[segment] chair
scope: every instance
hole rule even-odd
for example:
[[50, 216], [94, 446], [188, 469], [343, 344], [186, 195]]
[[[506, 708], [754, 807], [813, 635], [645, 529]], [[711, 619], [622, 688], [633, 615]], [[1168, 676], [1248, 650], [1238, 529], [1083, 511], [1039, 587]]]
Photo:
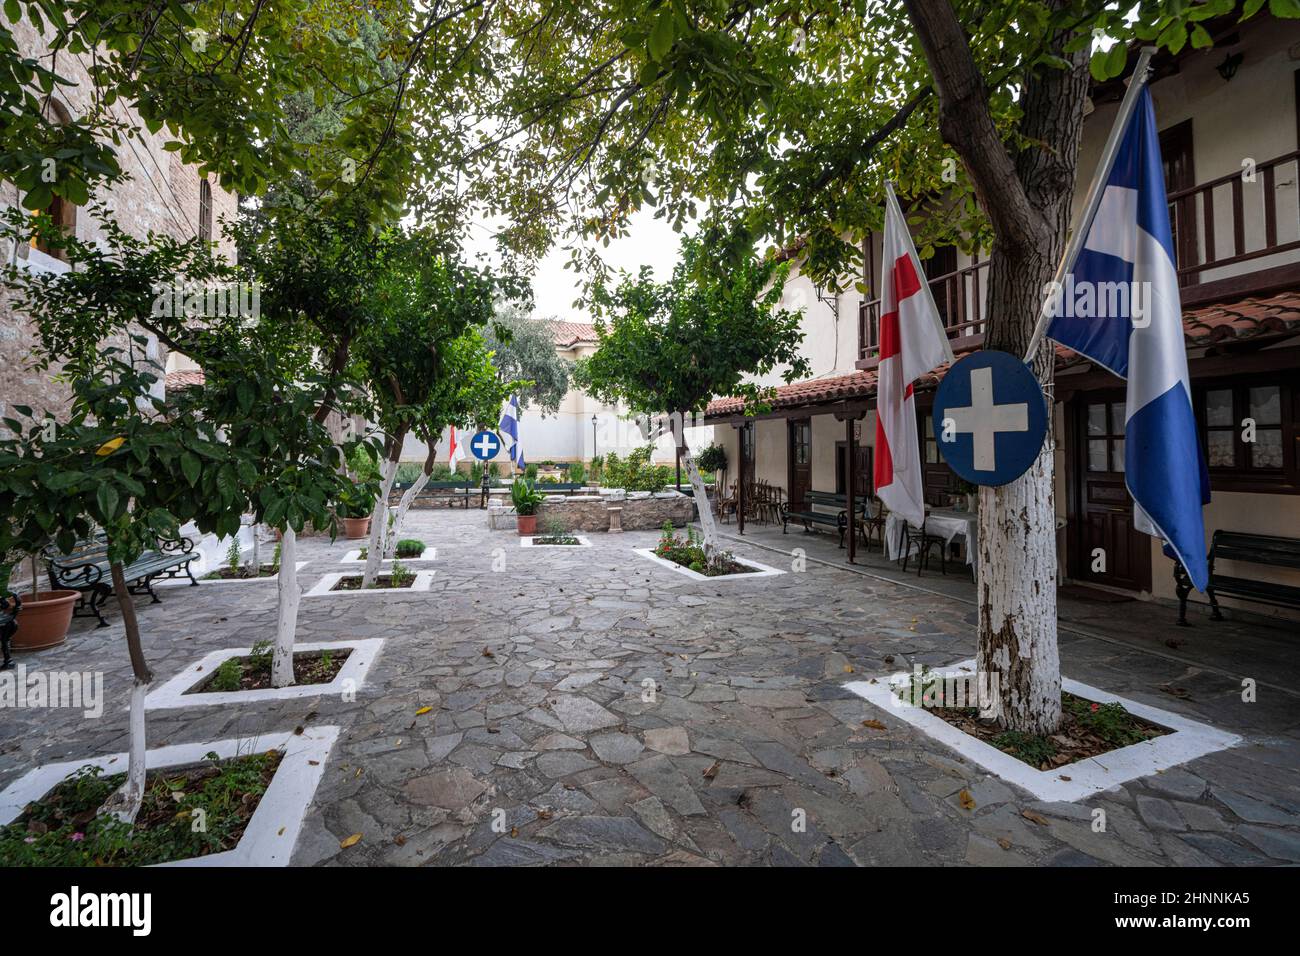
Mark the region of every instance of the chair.
[[902, 571], [906, 573], [909, 557], [915, 547], [917, 554], [918, 578], [924, 569], [928, 569], [930, 550], [936, 546], [940, 556], [942, 573], [946, 575], [946, 552], [945, 540], [940, 536], [926, 533], [924, 521], [920, 528], [913, 528], [904, 521], [903, 528], [906, 540], [902, 561]]
[[[885, 550], [885, 535], [886, 511], [883, 502], [879, 498], [871, 497], [865, 504], [863, 516], [859, 519], [858, 528], [865, 548], [869, 548], [873, 537], [878, 539], [882, 552]], [[874, 506], [874, 514], [871, 513]]]
[[726, 494], [719, 494], [717, 503], [719, 520], [724, 523], [726, 522], [726, 516], [729, 512], [734, 515], [736, 512], [738, 504], [737, 495], [737, 487], [734, 482]]

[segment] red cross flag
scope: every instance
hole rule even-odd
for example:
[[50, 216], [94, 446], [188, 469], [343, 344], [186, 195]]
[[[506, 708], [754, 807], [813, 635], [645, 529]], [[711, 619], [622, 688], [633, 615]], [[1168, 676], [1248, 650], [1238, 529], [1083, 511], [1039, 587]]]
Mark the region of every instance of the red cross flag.
[[877, 420], [874, 459], [874, 477], [876, 493], [886, 506], [916, 528], [925, 521], [924, 491], [913, 387], [914, 380], [954, 357], [900, 207], [891, 185], [886, 184], [886, 213], [883, 240], [879, 338], [880, 356], [877, 372]]

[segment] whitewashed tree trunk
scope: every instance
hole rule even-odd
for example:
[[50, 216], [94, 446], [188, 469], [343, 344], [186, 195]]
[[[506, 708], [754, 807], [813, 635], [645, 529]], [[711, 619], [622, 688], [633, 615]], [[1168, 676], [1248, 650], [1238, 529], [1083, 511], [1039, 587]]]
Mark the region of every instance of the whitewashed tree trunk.
[[705, 554], [711, 558], [717, 550], [717, 531], [715, 518], [707, 494], [707, 489], [688, 444], [683, 429], [681, 443], [681, 458], [693, 490], [703, 534]]
[[152, 674], [145, 661], [134, 606], [127, 588], [122, 565], [113, 561], [110, 570], [114, 592], [122, 613], [125, 633], [133, 671], [133, 684], [130, 699], [129, 725], [128, 768], [126, 782], [105, 803], [100, 812], [128, 824], [134, 823], [142, 804], [146, 778], [146, 727], [144, 703], [152, 680]]
[[381, 472], [381, 491], [373, 510], [367, 549], [367, 557], [362, 584], [363, 589], [371, 587], [377, 577], [385, 551], [385, 536], [387, 528], [388, 506], [388, 497], [397, 471], [397, 460], [389, 459], [384, 462]]
[[257, 522], [251, 523], [252, 547], [252, 565], [254, 576], [260, 575], [261, 562], [260, 555], [260, 545], [259, 526]]
[[1010, 730], [1039, 734], [1055, 733], [1062, 714], [1057, 629], [1055, 522], [1052, 443], [1049, 439], [1029, 472], [1006, 486], [980, 488], [978, 592], [980, 631], [977, 673], [988, 674], [992, 691], [988, 715]]
[[286, 687], [294, 684], [293, 654], [296, 635], [296, 624], [301, 596], [298, 584], [296, 564], [296, 534], [292, 528], [286, 527], [282, 533], [280, 566], [278, 578], [278, 619], [272, 665], [272, 687]]
[[395, 518], [385, 551], [385, 556], [390, 557], [394, 555], [406, 514], [418, 494], [425, 486], [431, 478], [431, 472], [427, 463], [425, 469], [411, 487], [404, 492], [398, 506]]

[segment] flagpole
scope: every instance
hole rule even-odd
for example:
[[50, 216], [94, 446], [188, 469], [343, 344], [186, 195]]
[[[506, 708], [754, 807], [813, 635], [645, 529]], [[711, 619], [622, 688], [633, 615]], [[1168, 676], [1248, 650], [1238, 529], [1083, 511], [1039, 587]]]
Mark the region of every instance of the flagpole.
[[[921, 292], [925, 297], [930, 308], [928, 313], [933, 317], [949, 363], [955, 361], [946, 329], [943, 325], [928, 279], [922, 274], [919, 278]], [[893, 209], [898, 210], [902, 228], [901, 232], [907, 251], [918, 266], [921, 261], [899, 204], [891, 181], [887, 179], [884, 183], [887, 195], [887, 201]], [[882, 269], [892, 268], [892, 264], [882, 262]], [[884, 280], [882, 275], [882, 290]]]
[[[1136, 107], [1139, 94], [1149, 81], [1149, 61], [1157, 50], [1153, 45], [1141, 48], [1140, 54], [1103, 151], [1088, 193], [1081, 219], [1072, 232], [1065, 254], [1059, 263], [1053, 278], [1053, 287], [1058, 288], [1080, 253], [1105, 192], [1105, 185], [1112, 169], [1124, 133]], [[1032, 362], [1048, 322], [1052, 297], [1044, 293], [1042, 307], [1024, 358], [1027, 364]]]

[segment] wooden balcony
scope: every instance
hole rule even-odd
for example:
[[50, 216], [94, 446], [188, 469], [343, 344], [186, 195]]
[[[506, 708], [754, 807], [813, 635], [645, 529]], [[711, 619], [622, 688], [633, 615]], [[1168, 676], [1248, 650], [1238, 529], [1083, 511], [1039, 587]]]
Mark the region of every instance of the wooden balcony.
[[[1300, 149], [1256, 165], [1253, 170], [1230, 174], [1168, 195], [1183, 306], [1199, 306], [1300, 287]], [[982, 345], [986, 317], [987, 259], [928, 281], [956, 353]], [[879, 297], [864, 301], [859, 308], [859, 368], [872, 368], [878, 360]]]

